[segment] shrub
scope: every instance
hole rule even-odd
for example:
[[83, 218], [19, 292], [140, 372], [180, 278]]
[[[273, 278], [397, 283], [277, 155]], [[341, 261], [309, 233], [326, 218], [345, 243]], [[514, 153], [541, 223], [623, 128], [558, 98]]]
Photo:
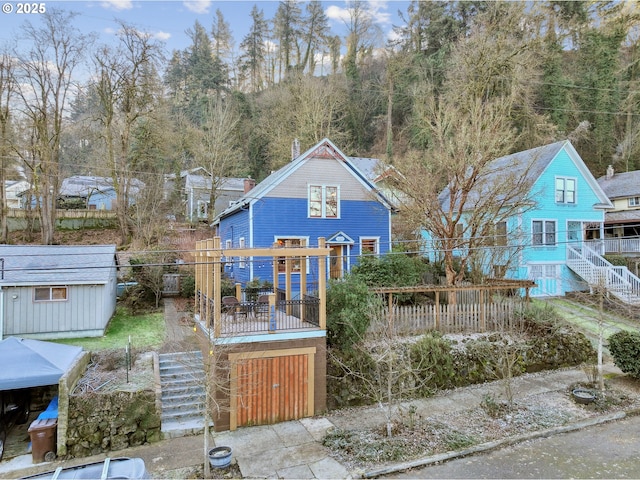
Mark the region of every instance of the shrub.
[[356, 275], [347, 275], [342, 281], [331, 281], [327, 293], [327, 339], [329, 346], [341, 349], [350, 349], [352, 345], [362, 339], [370, 323], [373, 312], [379, 310], [379, 298], [371, 292], [365, 282]]
[[195, 279], [193, 275], [189, 275], [181, 278], [180, 289], [180, 296], [184, 298], [193, 298], [195, 295]]
[[628, 265], [626, 257], [625, 257], [621, 255], [616, 255], [608, 254], [603, 257], [613, 265], [616, 266], [620, 266], [627, 267]]
[[609, 346], [609, 350], [613, 356], [615, 365], [623, 372], [628, 374], [633, 377], [640, 379], [640, 333], [636, 332], [621, 331], [611, 335], [608, 339]]
[[411, 346], [410, 352], [411, 360], [411, 365], [414, 372], [425, 384], [420, 390], [422, 394], [429, 394], [434, 389], [439, 389], [450, 388], [453, 384], [453, 380], [455, 376], [454, 361], [451, 352], [451, 347], [450, 342], [437, 332], [431, 332], [421, 337], [416, 343]]

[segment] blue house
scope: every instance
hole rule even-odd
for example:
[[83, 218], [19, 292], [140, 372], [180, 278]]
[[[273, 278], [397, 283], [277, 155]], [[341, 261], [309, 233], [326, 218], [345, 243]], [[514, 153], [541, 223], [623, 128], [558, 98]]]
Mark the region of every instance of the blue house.
[[[561, 296], [569, 292], [591, 288], [603, 279], [610, 290], [628, 302], [640, 293], [640, 281], [626, 269], [612, 266], [603, 256], [603, 247], [605, 210], [612, 208], [612, 204], [577, 152], [569, 141], [561, 141], [499, 158], [490, 163], [488, 170], [492, 172], [492, 179], [482, 184], [469, 198], [478, 198], [491, 194], [492, 183], [496, 189], [510, 175], [523, 181], [527, 194], [511, 200], [521, 202], [522, 207], [515, 213], [505, 218], [496, 213], [495, 237], [485, 242], [485, 248], [478, 248], [484, 273], [489, 276], [500, 276], [521, 280], [527, 279], [535, 281], [538, 287], [531, 290], [531, 296]], [[460, 232], [465, 232], [464, 215]], [[441, 201], [447, 201], [447, 195], [440, 195]]]
[[[215, 218], [213, 225], [217, 228], [223, 248], [250, 248], [280, 246], [300, 247], [317, 245], [317, 239], [323, 237], [331, 251], [328, 271], [323, 273], [330, 278], [341, 278], [356, 262], [359, 255], [384, 254], [390, 250], [392, 205], [364, 174], [329, 139], [324, 139], [301, 155], [295, 155], [291, 161], [258, 184]], [[274, 266], [270, 259], [226, 258], [225, 273], [235, 281], [243, 284], [253, 278], [273, 282]], [[311, 283], [321, 272], [313, 271], [314, 266], [309, 266], [307, 281]], [[284, 275], [284, 260], [278, 267], [278, 274]], [[294, 273], [300, 267], [294, 264]]]

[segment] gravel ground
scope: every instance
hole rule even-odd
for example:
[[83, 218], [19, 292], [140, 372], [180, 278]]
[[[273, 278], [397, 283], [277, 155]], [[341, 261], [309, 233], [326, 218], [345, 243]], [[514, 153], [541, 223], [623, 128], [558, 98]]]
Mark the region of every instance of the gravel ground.
[[[568, 387], [566, 391], [558, 391], [524, 397], [510, 406], [486, 397], [474, 408], [432, 417], [412, 414], [410, 408], [405, 408], [404, 415], [397, 415], [393, 423], [393, 437], [387, 437], [385, 425], [363, 425], [362, 429], [337, 430], [325, 439], [325, 445], [331, 449], [335, 458], [351, 470], [372, 470], [391, 464], [451, 451], [527, 433], [564, 425], [597, 416], [622, 410], [640, 410], [640, 381], [621, 376], [607, 381], [604, 394], [599, 393], [596, 401], [588, 406], [575, 403], [570, 391], [579, 384]], [[335, 415], [358, 416], [358, 408], [353, 408], [331, 413]]]

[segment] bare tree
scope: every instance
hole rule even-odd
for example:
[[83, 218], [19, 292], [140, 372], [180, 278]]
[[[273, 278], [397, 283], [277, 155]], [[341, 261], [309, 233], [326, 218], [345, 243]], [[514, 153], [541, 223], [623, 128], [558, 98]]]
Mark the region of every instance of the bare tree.
[[11, 121], [11, 111], [10, 107], [15, 91], [15, 61], [8, 51], [5, 50], [0, 53], [0, 243], [7, 243], [8, 227], [7, 221], [8, 209], [6, 202], [5, 183], [8, 178], [8, 174], [14, 163], [13, 158], [9, 155], [12, 151], [11, 144], [11, 133], [10, 129]]
[[490, 4], [487, 12], [481, 15], [469, 34], [453, 48], [446, 80], [441, 89], [430, 83], [415, 104], [416, 129], [425, 145], [422, 151], [411, 153], [397, 163], [404, 176], [397, 180], [408, 201], [403, 208], [416, 225], [425, 228], [434, 240], [434, 248], [442, 251], [447, 284], [453, 285], [461, 281], [473, 254], [483, 248], [487, 238], [493, 237], [496, 224], [507, 221], [531, 205], [530, 180], [526, 170], [516, 172], [507, 165], [497, 166], [492, 160], [507, 155], [520, 138], [514, 124], [514, 117], [523, 106], [531, 101], [527, 80], [536, 70], [533, 43], [521, 26], [526, 14], [521, 4]]
[[240, 116], [231, 102], [220, 98], [210, 98], [203, 108], [203, 126], [198, 143], [194, 148], [194, 158], [197, 164], [205, 166], [211, 176], [211, 184], [208, 214], [210, 221], [215, 217], [215, 205], [219, 190], [226, 177], [233, 174], [241, 160], [241, 150], [237, 132]]
[[61, 137], [65, 123], [65, 112], [67, 108], [68, 98], [74, 89], [73, 74], [82, 61], [90, 38], [82, 34], [72, 25], [76, 14], [50, 8], [43, 16], [43, 27], [37, 28], [27, 21], [22, 28], [22, 36], [30, 45], [27, 51], [19, 56], [19, 84], [18, 92], [22, 102], [23, 113], [28, 120], [28, 126], [30, 130], [30, 143], [29, 154], [25, 154], [23, 149], [17, 150], [33, 174], [33, 185], [41, 220], [42, 240], [43, 244], [52, 244], [54, 235], [56, 214], [56, 203], [60, 182]]
[[103, 128], [102, 139], [106, 149], [106, 163], [110, 172], [117, 198], [116, 211], [122, 241], [126, 243], [131, 235], [128, 214], [128, 209], [131, 202], [131, 191], [135, 173], [131, 168], [129, 161], [133, 130], [137, 122], [152, 112], [155, 106], [159, 85], [157, 71], [161, 54], [161, 48], [149, 34], [140, 31], [130, 25], [120, 22], [119, 43], [116, 48], [105, 46], [98, 50], [94, 56], [95, 76], [96, 80], [93, 86], [98, 102], [95, 118]]

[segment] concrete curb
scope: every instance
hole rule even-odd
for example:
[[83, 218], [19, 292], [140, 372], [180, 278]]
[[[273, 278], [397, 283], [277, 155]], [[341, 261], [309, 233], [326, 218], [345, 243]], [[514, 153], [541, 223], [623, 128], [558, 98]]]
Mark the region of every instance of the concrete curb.
[[[529, 440], [582, 429], [588, 427], [613, 421], [622, 419], [628, 416], [626, 412], [622, 411], [610, 414], [584, 420], [567, 425], [531, 432], [473, 446], [463, 450], [447, 452], [389, 466], [378, 469], [367, 471], [360, 474], [359, 478], [373, 478], [414, 468], [427, 466], [453, 459], [467, 456], [518, 443]], [[631, 410], [630, 415], [638, 414], [639, 412]]]

